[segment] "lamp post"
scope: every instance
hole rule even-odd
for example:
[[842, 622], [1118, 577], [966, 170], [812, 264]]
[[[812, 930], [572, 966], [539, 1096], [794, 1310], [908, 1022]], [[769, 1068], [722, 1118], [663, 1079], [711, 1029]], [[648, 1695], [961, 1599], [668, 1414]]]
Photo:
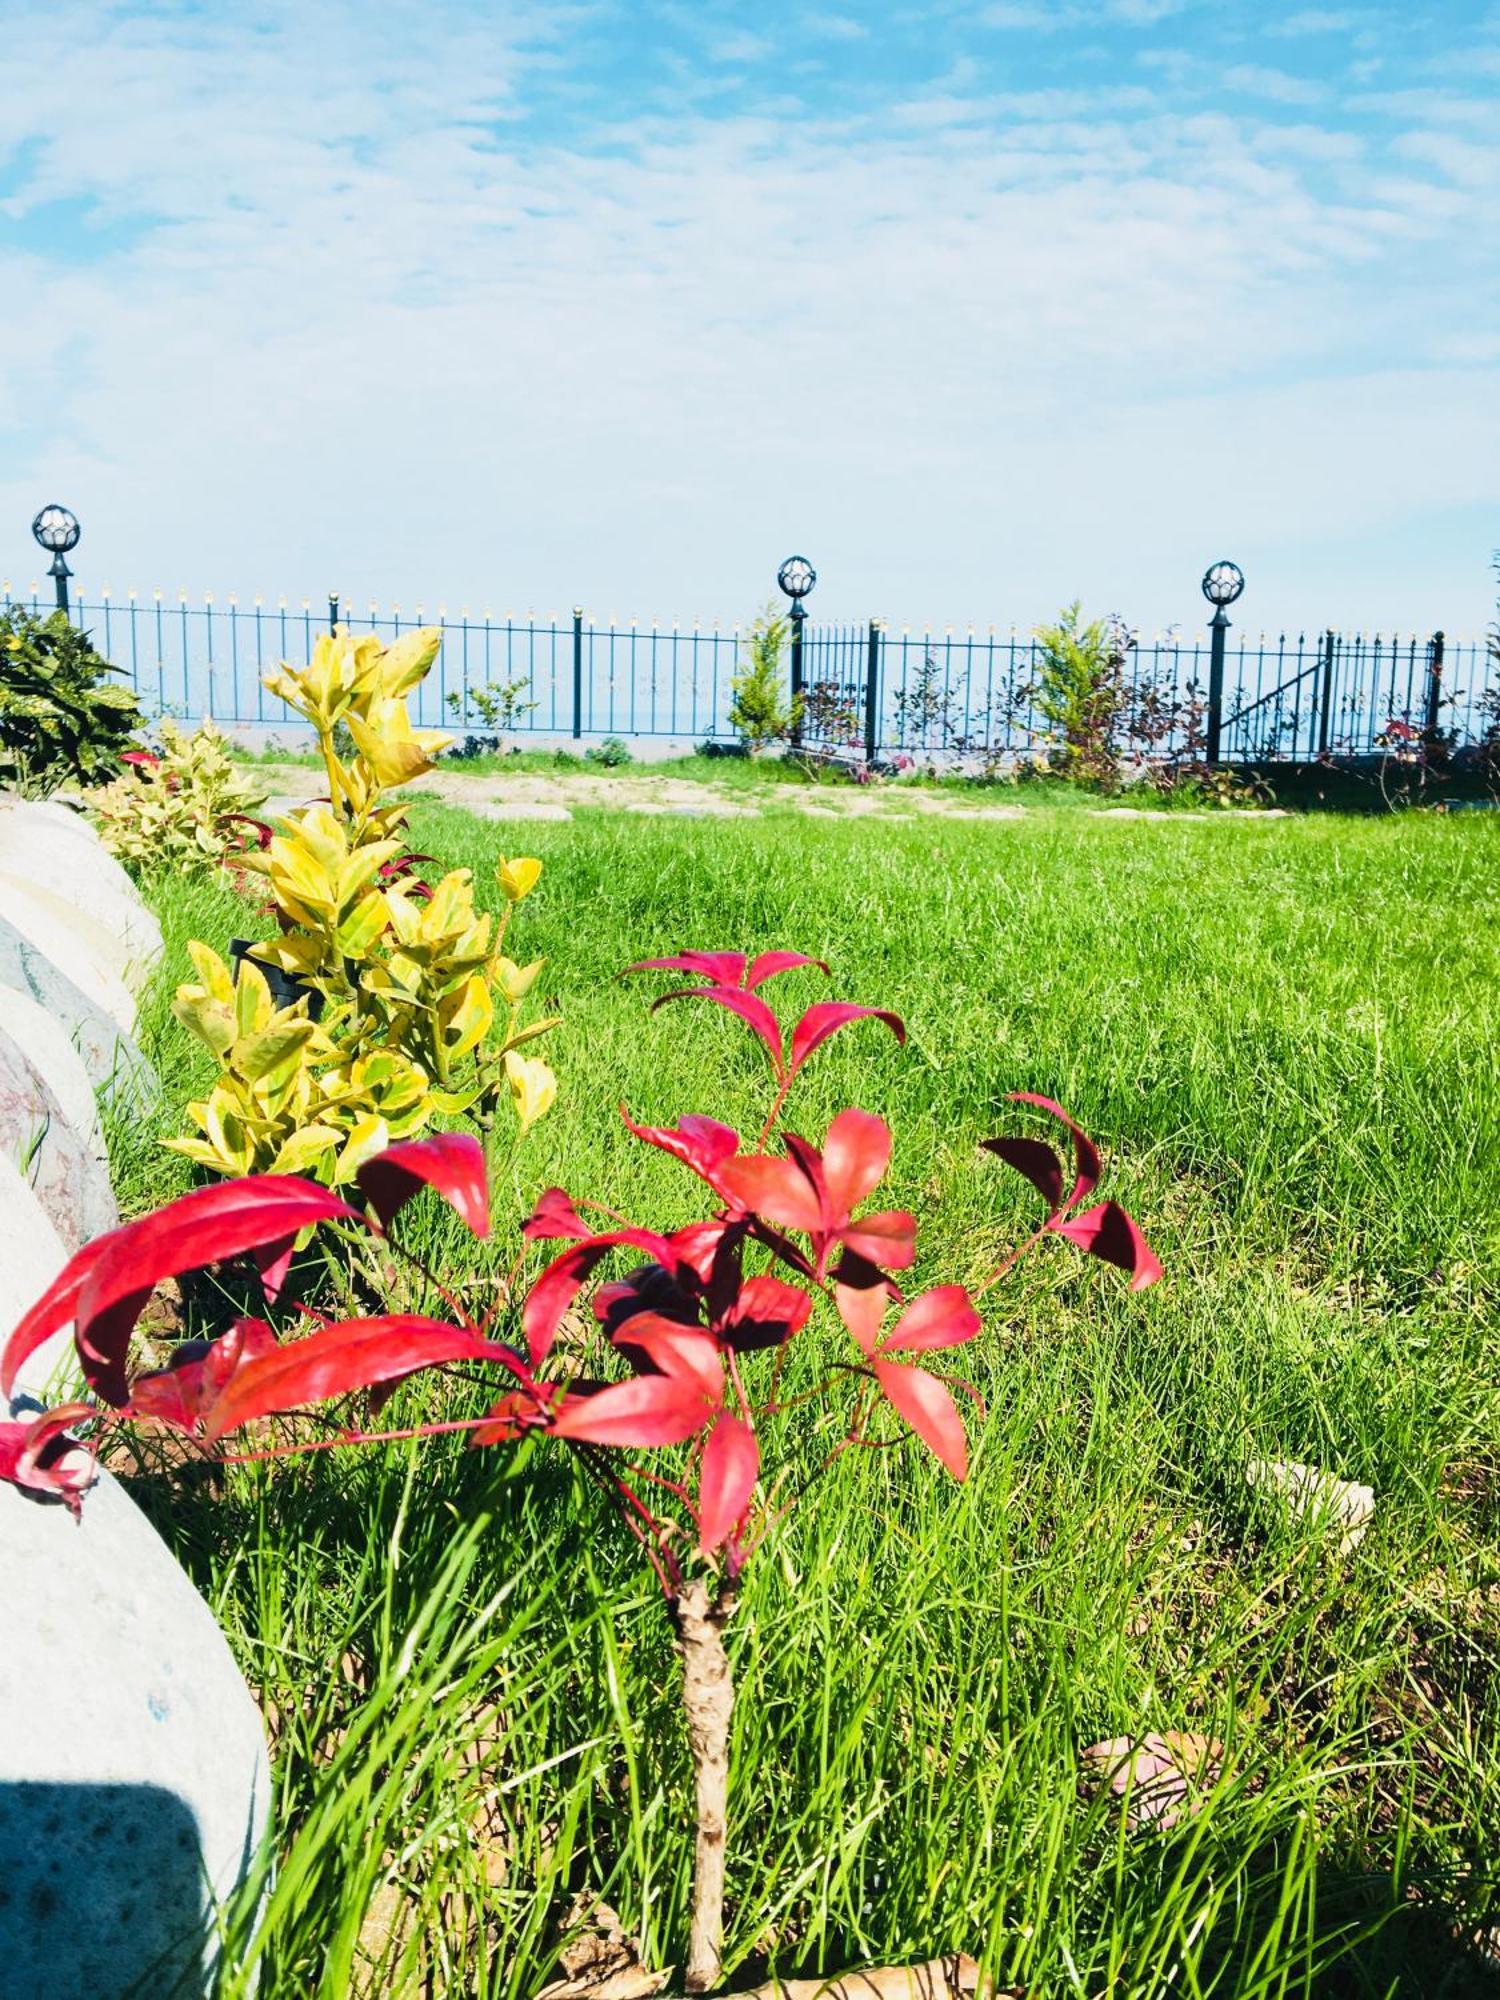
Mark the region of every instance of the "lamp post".
[[1233, 561], [1221, 560], [1212, 564], [1204, 574], [1201, 586], [1204, 596], [1215, 608], [1210, 624], [1211, 644], [1206, 741], [1206, 760], [1211, 767], [1220, 762], [1226, 637], [1230, 622], [1226, 614], [1227, 607], [1239, 598], [1245, 587], [1244, 573]]
[[777, 573], [777, 585], [791, 601], [789, 615], [792, 624], [790, 670], [791, 697], [794, 720], [791, 738], [794, 747], [801, 744], [801, 720], [800, 709], [803, 690], [803, 629], [807, 614], [804, 599], [816, 583], [816, 571], [807, 559], [794, 554], [782, 563]]
[[57, 609], [65, 615], [69, 612], [67, 581], [71, 573], [65, 559], [80, 539], [81, 528], [76, 516], [67, 508], [51, 502], [39, 511], [32, 524], [32, 533], [39, 545], [54, 556], [49, 572], [55, 583]]

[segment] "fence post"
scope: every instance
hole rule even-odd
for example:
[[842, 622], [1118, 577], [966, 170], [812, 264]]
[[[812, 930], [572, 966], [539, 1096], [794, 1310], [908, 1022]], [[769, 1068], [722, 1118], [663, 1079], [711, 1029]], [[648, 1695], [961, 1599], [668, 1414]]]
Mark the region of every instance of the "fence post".
[[1445, 635], [1441, 629], [1433, 634], [1429, 644], [1428, 663], [1428, 681], [1426, 699], [1424, 732], [1429, 743], [1435, 742], [1437, 736], [1442, 696], [1442, 674], [1445, 651]]
[[336, 635], [338, 622], [340, 603], [340, 597], [338, 593], [329, 593], [328, 601], [329, 611], [329, 630], [330, 636]]
[[1320, 759], [1329, 756], [1336, 641], [1334, 630], [1328, 629], [1324, 636], [1320, 697], [1318, 736], [1318, 755]]
[[802, 721], [801, 710], [804, 688], [804, 627], [807, 611], [800, 598], [793, 598], [788, 614], [791, 622], [790, 657], [790, 697], [793, 720], [790, 737], [791, 746], [799, 748], [802, 742]]
[[1230, 623], [1223, 605], [1219, 604], [1210, 623], [1211, 647], [1206, 734], [1206, 761], [1211, 767], [1220, 763], [1226, 638]]
[[868, 628], [865, 703], [865, 760], [867, 765], [873, 765], [879, 746], [879, 695], [881, 626], [879, 619], [871, 619]]
[[581, 738], [582, 732], [583, 654], [583, 609], [575, 606], [573, 610], [573, 655], [572, 662], [573, 694], [573, 719], [572, 734], [575, 740]]

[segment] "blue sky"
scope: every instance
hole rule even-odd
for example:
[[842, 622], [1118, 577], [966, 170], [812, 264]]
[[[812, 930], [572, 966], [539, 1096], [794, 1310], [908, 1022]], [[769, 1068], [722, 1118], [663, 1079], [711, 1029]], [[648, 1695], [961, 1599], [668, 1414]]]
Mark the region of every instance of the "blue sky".
[[615, 4], [104, 5], [0, 3], [7, 84], [0, 105], [0, 573], [25, 586], [39, 571], [26, 529], [38, 503], [63, 499], [85, 522], [75, 566], [84, 587], [352, 598], [416, 605], [734, 620], [756, 607], [784, 553], [810, 554], [827, 615], [1027, 626], [1076, 593], [1149, 629], [1199, 618], [1198, 574], [1225, 553], [1248, 571], [1243, 624], [1479, 629], [1494, 603], [1489, 563], [1500, 529], [1500, 4], [1314, 6], [1269, 0], [929, 0], [929, 4]]

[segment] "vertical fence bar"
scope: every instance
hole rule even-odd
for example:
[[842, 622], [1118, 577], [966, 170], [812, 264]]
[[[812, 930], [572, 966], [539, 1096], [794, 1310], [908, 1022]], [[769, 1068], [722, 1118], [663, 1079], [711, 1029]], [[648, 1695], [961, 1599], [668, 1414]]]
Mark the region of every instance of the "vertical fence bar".
[[1438, 729], [1442, 698], [1442, 679], [1445, 650], [1445, 635], [1441, 629], [1433, 633], [1428, 649], [1427, 678], [1425, 713], [1425, 732], [1429, 740], [1435, 740]]
[[575, 741], [582, 736], [583, 660], [583, 610], [575, 605], [573, 611], [572, 685], [573, 701], [573, 713], [572, 734]]
[[868, 626], [865, 686], [865, 758], [867, 764], [873, 764], [878, 751], [880, 735], [879, 700], [881, 624], [879, 620], [871, 619]]

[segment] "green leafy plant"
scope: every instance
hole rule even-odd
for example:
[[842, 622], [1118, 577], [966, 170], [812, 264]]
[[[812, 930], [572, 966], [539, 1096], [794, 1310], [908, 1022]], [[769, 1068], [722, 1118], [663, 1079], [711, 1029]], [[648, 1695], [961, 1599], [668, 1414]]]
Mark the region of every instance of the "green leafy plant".
[[167, 871], [191, 874], [234, 861], [269, 838], [270, 829], [254, 816], [266, 795], [231, 759], [225, 737], [208, 721], [190, 733], [165, 716], [158, 722], [159, 751], [126, 751], [122, 776], [91, 794], [88, 806], [106, 848], [139, 877]]
[[1080, 600], [1073, 601], [1053, 623], [1036, 627], [1039, 673], [1035, 704], [1046, 722], [1056, 767], [1070, 780], [1108, 790], [1117, 782], [1119, 761], [1118, 728], [1125, 697], [1123, 665], [1130, 638], [1119, 619], [1111, 617], [1082, 623]]
[[[304, 670], [283, 665], [265, 685], [314, 725], [329, 795], [288, 820], [243, 867], [266, 878], [280, 934], [255, 946], [233, 974], [207, 943], [189, 946], [198, 979], [178, 989], [173, 1011], [215, 1057], [220, 1073], [209, 1096], [186, 1107], [195, 1132], [167, 1143], [217, 1174], [302, 1173], [339, 1186], [394, 1140], [418, 1135], [436, 1119], [469, 1115], [491, 1131], [502, 1099], [511, 1102], [518, 1137], [552, 1105], [556, 1082], [548, 1065], [519, 1051], [554, 1023], [521, 1018], [543, 962], [519, 967], [503, 950], [512, 910], [536, 886], [542, 864], [533, 858], [502, 859], [495, 872], [502, 903], [498, 919], [477, 908], [469, 870], [452, 870], [433, 886], [418, 878], [401, 834], [408, 808], [385, 800], [386, 788], [421, 774], [448, 742], [440, 732], [413, 729], [405, 701], [436, 658], [441, 634], [427, 627], [383, 648], [374, 636], [325, 635]], [[266, 972], [271, 969], [301, 997], [275, 1005]], [[342, 727], [357, 748], [345, 759], [336, 745]]]
[[585, 752], [585, 762], [605, 768], [617, 768], [633, 763], [633, 756], [627, 743], [619, 736], [607, 736], [598, 745], [592, 746]]
[[759, 756], [768, 744], [788, 739], [801, 724], [802, 701], [789, 698], [783, 687], [782, 651], [788, 637], [786, 618], [769, 605], [751, 624], [740, 669], [731, 682], [730, 723], [753, 757]]
[[469, 733], [456, 755], [500, 754], [506, 748], [505, 738], [520, 727], [523, 718], [540, 706], [536, 701], [523, 699], [531, 690], [530, 678], [523, 676], [504, 683], [491, 682], [462, 691], [450, 691], [445, 698], [448, 709], [460, 726], [466, 726], [470, 709], [478, 713], [486, 734]]
[[66, 784], [95, 785], [115, 774], [123, 752], [142, 721], [137, 694], [109, 678], [121, 674], [59, 610], [44, 618], [14, 605], [0, 611], [0, 765], [8, 782], [25, 797], [42, 798]]

